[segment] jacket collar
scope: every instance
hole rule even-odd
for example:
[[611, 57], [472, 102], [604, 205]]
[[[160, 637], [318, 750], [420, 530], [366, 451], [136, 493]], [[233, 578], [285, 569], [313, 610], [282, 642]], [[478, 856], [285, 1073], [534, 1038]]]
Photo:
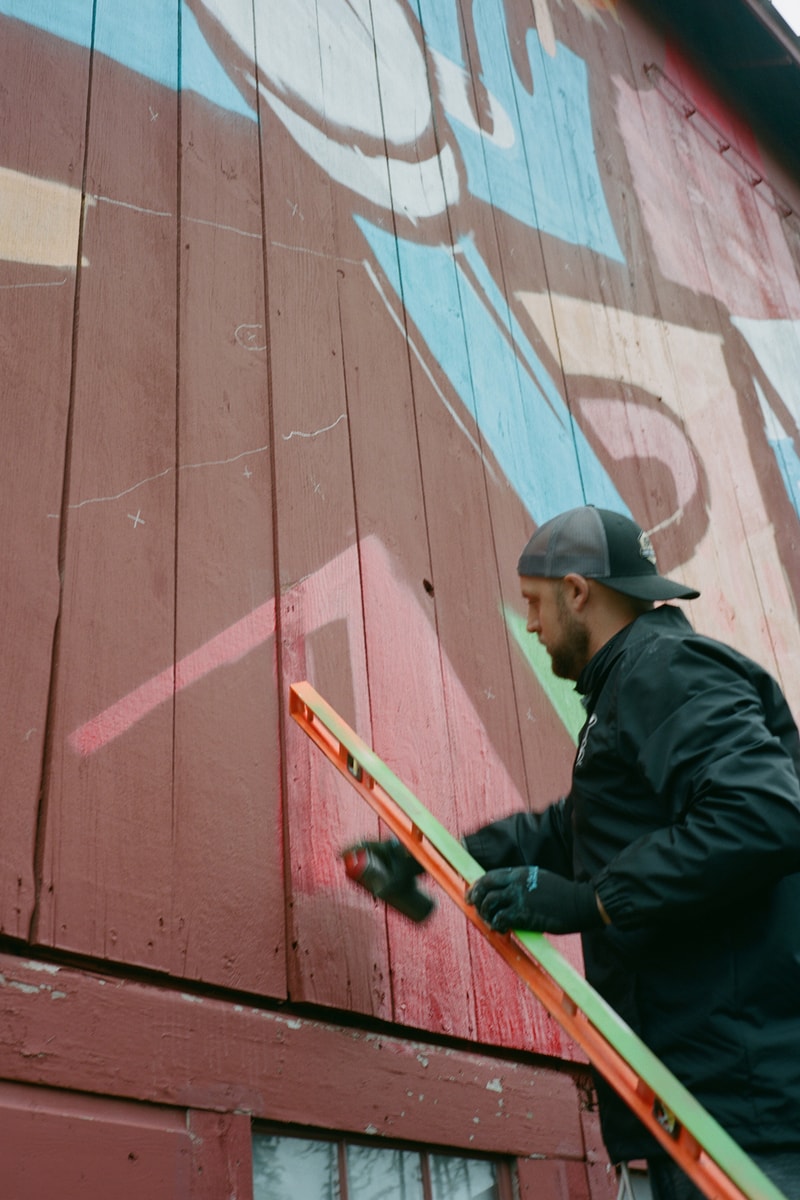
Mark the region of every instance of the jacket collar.
[[599, 691], [612, 668], [626, 650], [629, 642], [634, 643], [665, 628], [691, 630], [691, 626], [681, 609], [671, 605], [662, 605], [652, 611], [644, 613], [622, 629], [600, 648], [585, 666], [576, 683], [576, 690], [586, 698], [585, 704], [591, 703], [591, 697]]

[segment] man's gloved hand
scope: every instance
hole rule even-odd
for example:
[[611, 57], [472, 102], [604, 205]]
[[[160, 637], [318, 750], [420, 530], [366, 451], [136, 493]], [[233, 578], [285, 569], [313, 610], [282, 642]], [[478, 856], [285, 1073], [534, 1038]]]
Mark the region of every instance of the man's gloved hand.
[[418, 923], [426, 919], [435, 907], [435, 901], [417, 886], [417, 877], [425, 870], [397, 839], [383, 841], [366, 841], [346, 849], [342, 854], [348, 876], [372, 894]]
[[578, 932], [601, 926], [603, 922], [592, 882], [576, 883], [553, 872], [534, 866], [490, 870], [474, 883], [466, 894], [467, 902], [473, 904], [484, 921], [494, 930], [500, 932], [516, 929], [555, 933]]

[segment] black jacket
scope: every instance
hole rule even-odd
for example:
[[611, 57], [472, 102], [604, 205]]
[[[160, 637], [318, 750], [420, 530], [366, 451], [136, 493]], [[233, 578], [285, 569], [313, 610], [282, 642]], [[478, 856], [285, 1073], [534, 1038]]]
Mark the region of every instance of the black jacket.
[[[626, 627], [594, 656], [577, 682], [588, 712], [576, 756], [570, 794], [541, 814], [521, 813], [492, 824], [465, 839], [469, 851], [486, 868], [535, 863], [578, 880], [592, 879], [613, 925], [582, 935], [586, 977], [743, 1148], [800, 1147], [800, 737], [779, 687], [759, 666], [727, 646], [695, 633], [679, 609], [663, 605]], [[651, 1156], [657, 1144], [616, 1097], [598, 1080], [605, 1143], [613, 1161]]]

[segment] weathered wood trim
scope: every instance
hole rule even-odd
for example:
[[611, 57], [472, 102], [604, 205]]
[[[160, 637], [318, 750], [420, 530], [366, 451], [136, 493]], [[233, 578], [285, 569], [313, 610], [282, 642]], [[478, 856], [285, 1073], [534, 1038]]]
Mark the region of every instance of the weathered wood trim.
[[570, 1073], [329, 1023], [286, 1012], [276, 1012], [0, 954], [0, 1078], [188, 1108], [245, 1114], [258, 1118], [361, 1134], [366, 1133], [485, 1152], [584, 1158], [579, 1089]]
[[192, 1144], [192, 1200], [217, 1200], [221, 1197], [229, 1197], [238, 1200], [252, 1200], [253, 1182], [251, 1122], [244, 1114], [222, 1114], [191, 1110], [187, 1115], [187, 1128]]

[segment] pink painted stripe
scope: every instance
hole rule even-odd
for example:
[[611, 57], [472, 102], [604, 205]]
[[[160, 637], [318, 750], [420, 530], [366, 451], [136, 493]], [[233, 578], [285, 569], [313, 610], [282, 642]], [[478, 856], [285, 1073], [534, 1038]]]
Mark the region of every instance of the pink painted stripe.
[[153, 677], [76, 729], [68, 738], [70, 744], [82, 757], [92, 754], [125, 732], [165, 701], [217, 668], [237, 661], [268, 639], [275, 631], [275, 600], [271, 599], [159, 674]]

